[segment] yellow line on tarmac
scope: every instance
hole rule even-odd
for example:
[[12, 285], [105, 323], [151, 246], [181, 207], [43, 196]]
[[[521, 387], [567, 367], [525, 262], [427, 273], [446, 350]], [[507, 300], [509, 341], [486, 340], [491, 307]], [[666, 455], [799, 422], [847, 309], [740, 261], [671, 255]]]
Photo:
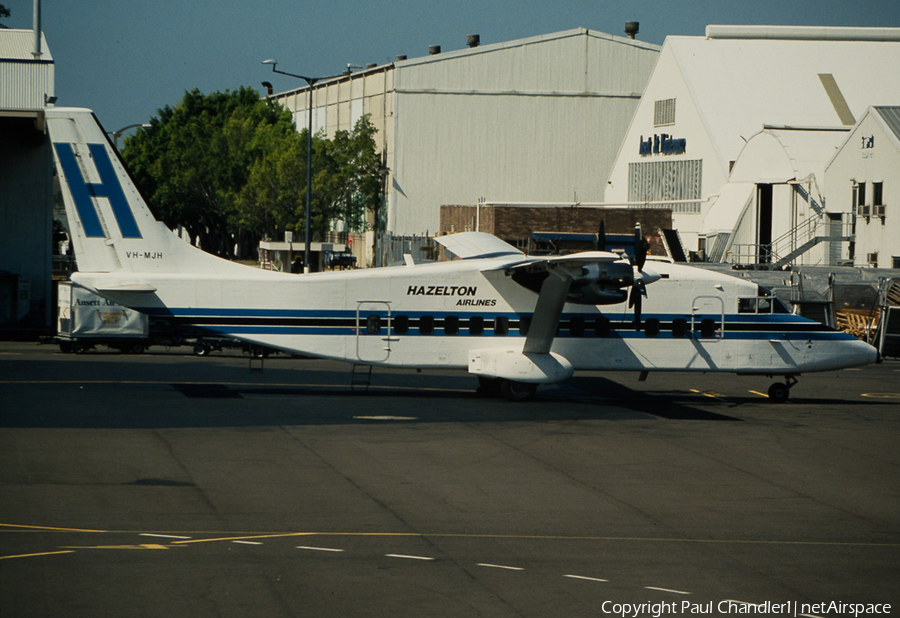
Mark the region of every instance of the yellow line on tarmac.
[[196, 539], [176, 541], [170, 545], [181, 545], [198, 543], [215, 542], [253, 539], [266, 538], [276, 538], [317, 535], [319, 533], [311, 532], [297, 532], [293, 533], [269, 534], [262, 535], [242, 536], [234, 536], [204, 539]]
[[749, 392], [760, 396], [763, 397], [767, 397], [769, 396], [765, 394], [754, 390], [749, 390]]
[[45, 552], [39, 553], [16, 555], [4, 556], [0, 556], [0, 560], [8, 559], [21, 558], [43, 556], [63, 554], [74, 553], [74, 550], [65, 550], [63, 551]]
[[109, 531], [101, 530], [82, 529], [74, 528], [67, 528], [43, 526], [38, 526], [15, 524], [10, 524], [0, 523], [0, 528], [15, 528], [32, 530], [51, 531], [77, 532], [96, 533], [104, 533]]

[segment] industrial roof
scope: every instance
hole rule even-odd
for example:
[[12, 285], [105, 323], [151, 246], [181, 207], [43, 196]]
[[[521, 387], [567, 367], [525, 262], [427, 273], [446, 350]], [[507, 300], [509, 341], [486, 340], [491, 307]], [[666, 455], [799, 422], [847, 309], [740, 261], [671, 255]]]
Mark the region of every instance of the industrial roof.
[[885, 125], [893, 134], [896, 140], [900, 143], [900, 106], [875, 106], [874, 109], [882, 119]]
[[[34, 46], [34, 32], [31, 30], [0, 29], [0, 62], [7, 61], [36, 61], [33, 54]], [[53, 62], [45, 37], [41, 34], [41, 54], [40, 62]]]
[[712, 37], [669, 36], [664, 44], [673, 55], [717, 154], [724, 166], [736, 159], [747, 138], [769, 125], [792, 127], [829, 127], [850, 126], [865, 113], [869, 105], [900, 104], [900, 81], [892, 77], [900, 73], [900, 29], [878, 29], [878, 37], [865, 36], [856, 29], [831, 28], [821, 32], [798, 28], [760, 32], [746, 27], [739, 31], [713, 26]]

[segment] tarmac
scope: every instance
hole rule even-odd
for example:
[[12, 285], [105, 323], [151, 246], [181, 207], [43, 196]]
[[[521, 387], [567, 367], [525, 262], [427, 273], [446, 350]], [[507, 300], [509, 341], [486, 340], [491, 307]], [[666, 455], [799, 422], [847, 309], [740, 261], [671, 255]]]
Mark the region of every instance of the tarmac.
[[351, 390], [348, 364], [276, 355], [260, 362], [234, 352], [197, 358], [181, 348], [129, 355], [108, 351], [64, 355], [54, 345], [0, 342], [0, 616], [194, 616], [648, 616], [667, 614], [868, 615], [900, 608], [900, 361], [801, 377], [788, 403], [771, 404], [764, 394], [773, 379], [722, 374], [655, 373], [642, 383], [637, 374], [584, 372], [564, 384], [539, 388], [535, 402], [518, 403], [478, 397], [475, 380], [463, 372], [373, 370], [371, 387]]

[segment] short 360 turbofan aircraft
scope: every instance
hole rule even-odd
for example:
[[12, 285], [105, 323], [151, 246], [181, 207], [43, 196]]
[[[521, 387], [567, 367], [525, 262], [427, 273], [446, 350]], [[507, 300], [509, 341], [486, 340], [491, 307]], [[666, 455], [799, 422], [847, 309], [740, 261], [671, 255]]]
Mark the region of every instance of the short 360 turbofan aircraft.
[[786, 377], [768, 390], [772, 400], [784, 401], [799, 374], [864, 365], [876, 361], [876, 349], [854, 337], [789, 313], [782, 304], [749, 281], [664, 261], [646, 268], [639, 230], [635, 263], [615, 253], [598, 250], [557, 257], [532, 258], [493, 236], [475, 231], [436, 239], [459, 260], [364, 270], [296, 275], [261, 270], [217, 258], [183, 242], [153, 217], [90, 110], [57, 108], [45, 111], [79, 269], [71, 280], [117, 303], [160, 318], [285, 351], [367, 365], [418, 368], [462, 368], [478, 377], [484, 391], [516, 400], [531, 397], [538, 385], [564, 381], [576, 370], [659, 371], [723, 372]]

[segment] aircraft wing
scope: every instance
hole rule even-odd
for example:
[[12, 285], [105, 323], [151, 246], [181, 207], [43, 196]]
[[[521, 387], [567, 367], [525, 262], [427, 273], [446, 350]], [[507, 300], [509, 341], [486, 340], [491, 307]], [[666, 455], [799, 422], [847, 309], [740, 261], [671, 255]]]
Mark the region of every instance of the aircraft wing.
[[[578, 302], [583, 295], [581, 289], [587, 284], [595, 282], [598, 274], [602, 272], [605, 276], [614, 275], [617, 284], [622, 277], [631, 273], [631, 266], [622, 262], [616, 253], [594, 251], [562, 256], [550, 257], [507, 266], [504, 271], [518, 283], [539, 294], [523, 351], [527, 354], [548, 354], [557, 332], [560, 317], [566, 302]], [[627, 265], [627, 271], [622, 267]]]

